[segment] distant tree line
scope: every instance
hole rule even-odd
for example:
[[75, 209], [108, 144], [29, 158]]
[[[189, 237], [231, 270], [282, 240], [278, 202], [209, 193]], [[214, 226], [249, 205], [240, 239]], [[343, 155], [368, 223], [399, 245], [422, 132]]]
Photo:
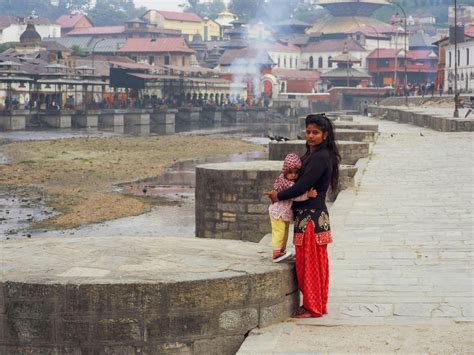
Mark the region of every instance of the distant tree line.
[[[95, 26], [117, 25], [142, 15], [147, 11], [145, 7], [135, 7], [134, 0], [58, 0], [54, 1], [46, 0], [0, 0], [0, 14], [5, 15], [26, 16], [33, 13], [38, 16], [46, 17], [53, 20], [62, 15], [74, 12], [79, 12], [87, 15]], [[304, 0], [229, 0], [229, 10], [238, 16], [242, 21], [249, 22], [259, 19], [269, 24], [292, 18], [313, 24], [318, 19], [328, 13], [312, 3]], [[453, 0], [397, 0], [409, 15], [417, 10], [424, 9], [430, 12], [436, 17], [438, 22], [442, 24], [447, 22], [447, 7]], [[186, 0], [183, 6], [184, 11], [196, 13], [202, 17], [217, 18], [218, 14], [226, 8], [223, 0], [213, 0], [209, 1], [197, 0]], [[387, 21], [398, 10], [393, 6], [387, 6], [376, 12], [375, 17]], [[458, 0], [458, 4], [473, 4], [474, 0]], [[159, 1], [156, 1], [156, 8], [159, 9]]]
[[121, 24], [128, 20], [141, 16], [146, 12], [146, 8], [142, 7], [136, 8], [134, 4], [133, 0], [97, 0], [95, 7], [92, 0], [60, 0], [51, 2], [50, 0], [0, 0], [0, 14], [26, 17], [27, 16], [33, 14], [37, 16], [44, 17], [54, 20], [62, 15], [77, 12], [86, 14], [95, 26], [103, 26]]

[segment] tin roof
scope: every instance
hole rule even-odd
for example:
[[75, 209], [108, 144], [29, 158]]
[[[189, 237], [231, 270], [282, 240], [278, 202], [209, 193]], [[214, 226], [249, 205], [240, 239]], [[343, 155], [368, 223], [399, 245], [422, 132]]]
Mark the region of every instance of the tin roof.
[[353, 51], [360, 52], [364, 52], [367, 50], [356, 41], [352, 39], [349, 40], [345, 39], [336, 39], [332, 40], [322, 40], [314, 42], [310, 42], [302, 48], [302, 52], [306, 53], [311, 52], [342, 52], [346, 46], [348, 51], [355, 52]]
[[64, 28], [73, 28], [81, 19], [85, 18], [92, 25], [91, 21], [84, 15], [80, 14], [67, 14], [59, 17], [56, 21], [57, 24]]
[[174, 37], [172, 38], [158, 38], [154, 39], [148, 38], [128, 38], [124, 45], [117, 51], [123, 53], [131, 52], [136, 53], [157, 53], [170, 52], [187, 53], [191, 54], [195, 51], [188, 47], [183, 37]]
[[166, 20], [176, 21], [191, 22], [202, 22], [202, 18], [197, 15], [197, 14], [193, 13], [181, 12], [165, 11], [157, 10], [157, 12], [163, 16]]

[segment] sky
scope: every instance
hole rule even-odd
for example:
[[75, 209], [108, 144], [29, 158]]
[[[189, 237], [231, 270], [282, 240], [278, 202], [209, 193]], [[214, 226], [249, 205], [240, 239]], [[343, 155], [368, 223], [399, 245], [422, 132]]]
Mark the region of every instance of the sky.
[[147, 8], [163, 10], [172, 11], [179, 11], [183, 10], [177, 5], [182, 4], [186, 1], [178, 0], [134, 0], [135, 5], [136, 7], [143, 6], [147, 7]]
[[187, 2], [184, 0], [134, 0], [135, 5], [136, 7], [143, 6], [147, 7], [147, 8], [163, 10], [168, 11], [182, 11], [182, 9], [179, 5]]

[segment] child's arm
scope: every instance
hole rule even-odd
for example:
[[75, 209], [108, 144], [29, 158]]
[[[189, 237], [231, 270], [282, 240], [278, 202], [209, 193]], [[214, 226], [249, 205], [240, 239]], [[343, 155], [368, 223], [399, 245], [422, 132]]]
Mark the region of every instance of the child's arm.
[[317, 195], [317, 191], [313, 188], [310, 189], [310, 190], [299, 196], [291, 199], [291, 201], [304, 201], [309, 199], [310, 198], [315, 198]]

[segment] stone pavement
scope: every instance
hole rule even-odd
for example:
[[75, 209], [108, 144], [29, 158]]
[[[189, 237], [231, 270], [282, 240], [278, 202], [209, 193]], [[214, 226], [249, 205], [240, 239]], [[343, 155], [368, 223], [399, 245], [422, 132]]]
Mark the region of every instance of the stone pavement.
[[[474, 174], [473, 149], [474, 133], [445, 133], [393, 122], [370, 119], [363, 120], [379, 124], [381, 134], [366, 163], [359, 187], [342, 192], [330, 210], [332, 228], [335, 241], [330, 247], [330, 280], [329, 313], [327, 317], [286, 322], [268, 329], [257, 329], [247, 338], [240, 350], [239, 354], [283, 352], [406, 352], [408, 343], [420, 344], [411, 348], [410, 352], [474, 352], [474, 343], [467, 334], [474, 334], [473, 230], [473, 198]], [[439, 344], [444, 333], [443, 347], [423, 347], [423, 338]], [[349, 346], [344, 335], [358, 334]], [[381, 341], [381, 347], [372, 341], [374, 337]], [[381, 339], [388, 339], [386, 346]]]

